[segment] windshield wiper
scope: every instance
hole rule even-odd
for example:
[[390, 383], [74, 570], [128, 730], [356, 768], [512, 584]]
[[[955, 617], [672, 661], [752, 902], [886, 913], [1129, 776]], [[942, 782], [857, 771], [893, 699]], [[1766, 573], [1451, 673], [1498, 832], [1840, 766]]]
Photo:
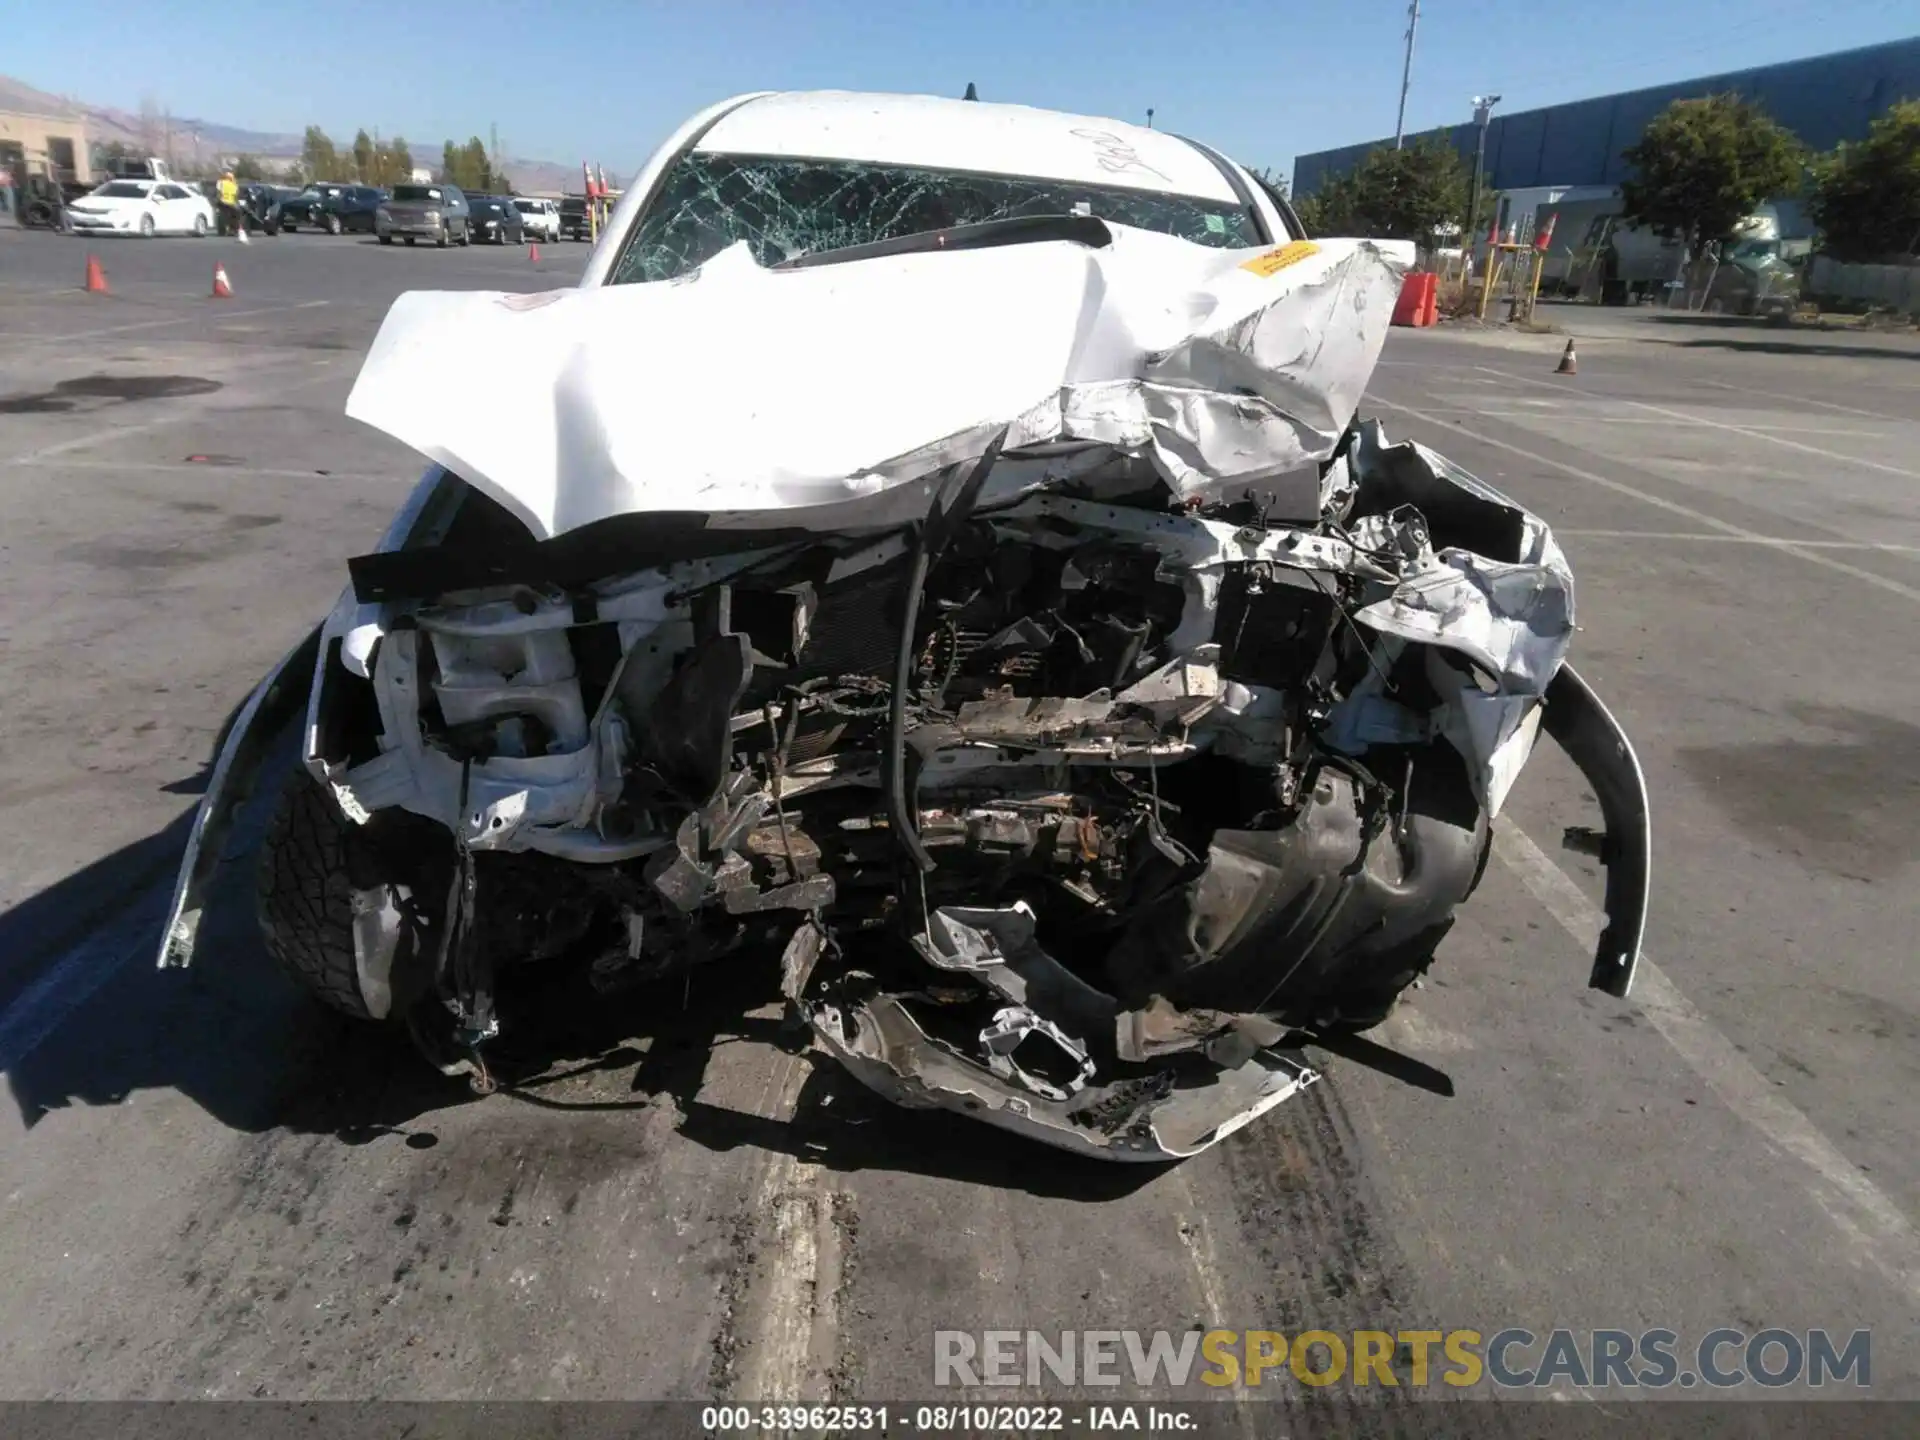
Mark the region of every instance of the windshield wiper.
[[1061, 214], [1024, 216], [944, 228], [806, 254], [775, 264], [771, 269], [794, 270], [906, 254], [982, 249], [1018, 244], [1070, 241], [1097, 248], [1112, 245], [1112, 232], [1103, 220], [1090, 216]]

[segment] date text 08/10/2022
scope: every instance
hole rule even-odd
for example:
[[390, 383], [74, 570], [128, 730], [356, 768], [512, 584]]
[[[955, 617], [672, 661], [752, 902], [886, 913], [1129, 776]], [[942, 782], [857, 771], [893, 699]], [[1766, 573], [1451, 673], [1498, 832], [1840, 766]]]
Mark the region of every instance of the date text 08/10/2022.
[[856, 1433], [875, 1434], [1004, 1432], [1019, 1434], [1067, 1430], [1193, 1433], [1201, 1424], [1193, 1406], [1118, 1403], [1068, 1407], [1059, 1405], [997, 1405], [981, 1403], [904, 1406], [821, 1405], [729, 1405], [705, 1407], [701, 1415], [701, 1431], [714, 1435], [736, 1433], [811, 1434]]

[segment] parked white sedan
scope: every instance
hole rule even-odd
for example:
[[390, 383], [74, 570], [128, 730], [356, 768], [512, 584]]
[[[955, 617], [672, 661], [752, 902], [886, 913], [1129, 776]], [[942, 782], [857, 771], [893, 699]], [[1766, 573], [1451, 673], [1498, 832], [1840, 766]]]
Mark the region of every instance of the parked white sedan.
[[215, 212], [208, 198], [178, 182], [125, 179], [109, 181], [67, 207], [75, 232], [137, 234], [145, 238], [166, 232], [205, 236], [214, 226]]

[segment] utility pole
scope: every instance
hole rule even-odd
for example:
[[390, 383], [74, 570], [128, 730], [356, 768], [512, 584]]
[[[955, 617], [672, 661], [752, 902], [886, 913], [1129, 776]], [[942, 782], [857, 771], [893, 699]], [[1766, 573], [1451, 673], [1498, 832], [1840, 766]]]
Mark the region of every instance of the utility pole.
[[1486, 136], [1492, 107], [1500, 101], [1501, 95], [1473, 96], [1474, 121], [1477, 131], [1476, 157], [1470, 185], [1469, 205], [1465, 219], [1465, 233], [1462, 238], [1464, 253], [1470, 256], [1475, 239], [1478, 197], [1482, 182]]
[[1406, 32], [1406, 46], [1394, 144], [1396, 150], [1402, 149], [1406, 103], [1410, 86], [1411, 67], [1413, 59], [1420, 4], [1420, 0], [1410, 0], [1408, 28]]

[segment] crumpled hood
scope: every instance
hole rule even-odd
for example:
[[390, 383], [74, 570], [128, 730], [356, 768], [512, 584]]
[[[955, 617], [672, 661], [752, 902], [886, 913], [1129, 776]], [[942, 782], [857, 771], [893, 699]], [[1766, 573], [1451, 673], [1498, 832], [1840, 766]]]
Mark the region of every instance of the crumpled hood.
[[[762, 270], [742, 243], [678, 281], [540, 293], [412, 292], [394, 302], [348, 400], [347, 414], [397, 438], [495, 497], [542, 539], [624, 513], [701, 512], [714, 527], [870, 528], [920, 516], [943, 469], [978, 456], [1003, 428], [1008, 456], [1050, 448], [1000, 468], [995, 493], [1040, 487], [1065, 464], [1060, 451], [1098, 446], [1145, 454], [1181, 500], [1237, 499], [1276, 477], [1329, 457], [1357, 407], [1383, 343], [1411, 246], [1361, 240], [1298, 241], [1276, 249], [1222, 250], [1115, 225], [1111, 247], [1060, 241], [870, 259], [789, 271]], [[508, 365], [471, 363], [478, 356], [512, 357]]]

